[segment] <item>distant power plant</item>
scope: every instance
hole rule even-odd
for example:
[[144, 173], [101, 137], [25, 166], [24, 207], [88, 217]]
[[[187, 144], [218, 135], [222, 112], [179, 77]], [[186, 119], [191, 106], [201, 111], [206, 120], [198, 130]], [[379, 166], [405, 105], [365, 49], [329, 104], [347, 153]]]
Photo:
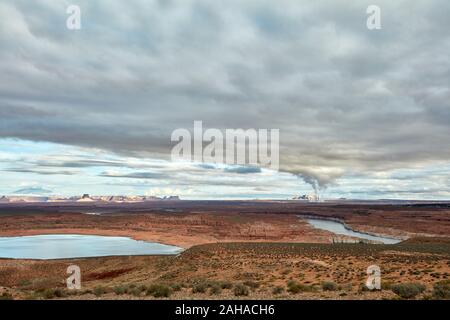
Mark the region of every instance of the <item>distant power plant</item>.
[[292, 198], [292, 200], [297, 200], [311, 202], [319, 202], [320, 200], [320, 198], [318, 194], [304, 194], [306, 195], [297, 196]]

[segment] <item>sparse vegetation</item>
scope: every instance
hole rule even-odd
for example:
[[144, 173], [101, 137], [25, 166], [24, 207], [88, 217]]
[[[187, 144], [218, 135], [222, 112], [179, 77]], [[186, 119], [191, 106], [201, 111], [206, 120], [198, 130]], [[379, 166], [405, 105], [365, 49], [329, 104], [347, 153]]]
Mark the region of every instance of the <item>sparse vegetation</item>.
[[170, 287], [174, 292], [179, 291], [183, 288], [183, 285], [178, 283], [174, 283], [170, 285]]
[[406, 299], [410, 299], [415, 297], [423, 292], [426, 288], [423, 284], [417, 283], [404, 283], [402, 284], [395, 284], [391, 286], [391, 290], [396, 294], [402, 298]]
[[440, 281], [434, 284], [433, 287], [433, 298], [438, 299], [450, 299], [450, 280], [443, 280], [445, 281]]
[[381, 284], [381, 289], [384, 290], [391, 290], [391, 288], [393, 284], [392, 282], [388, 281], [382, 281]]
[[371, 291], [366, 285], [365, 283], [361, 283], [359, 286], [358, 291], [360, 293]]
[[58, 298], [66, 297], [69, 295], [74, 294], [74, 293], [66, 291], [66, 290], [59, 288], [49, 288], [47, 289], [41, 289], [34, 291], [34, 293], [30, 295], [29, 296], [30, 299], [39, 299], [41, 298], [49, 300], [51, 299]]
[[247, 286], [253, 290], [259, 287], [261, 285], [257, 282], [248, 280], [249, 281], [245, 281], [243, 284]]
[[[142, 292], [144, 292], [140, 289], [141, 288], [135, 287], [131, 289], [130, 288], [129, 293], [132, 295], [137, 297], [141, 296]], [[144, 290], [145, 292], [145, 289]]]
[[247, 286], [243, 284], [236, 284], [234, 287], [233, 291], [235, 296], [248, 296], [249, 294], [249, 290]]
[[228, 281], [221, 281], [220, 284], [222, 289], [232, 289], [233, 285], [232, 282]]
[[194, 284], [192, 288], [192, 292], [195, 293], [205, 293], [208, 287], [208, 284], [205, 282], [200, 282], [195, 284]]
[[117, 295], [122, 295], [127, 293], [127, 288], [124, 286], [117, 286], [113, 288], [113, 292]]
[[55, 298], [55, 293], [54, 289], [44, 289], [46, 290], [42, 291], [42, 297], [45, 299], [51, 299]]
[[[76, 292], [65, 290], [50, 270], [57, 270], [65, 275], [66, 262], [56, 261], [39, 261], [31, 263], [24, 261], [20, 270], [9, 268], [9, 264], [0, 260], [0, 280], [4, 289], [17, 299], [55, 299], [63, 297], [71, 299], [73, 295], [80, 295], [82, 299], [93, 299], [95, 293], [100, 299], [106, 293], [113, 293], [106, 298], [120, 299], [129, 298], [131, 295], [140, 298], [146, 295], [158, 298], [168, 297], [176, 291], [176, 298], [189, 298], [198, 299], [235, 296], [236, 297], [251, 295], [254, 299], [267, 298], [279, 298], [289, 294], [293, 298], [312, 298], [335, 299], [342, 297], [362, 299], [408, 299], [412, 296], [417, 299], [446, 299], [448, 290], [448, 282], [443, 282], [450, 272], [448, 267], [449, 247], [446, 243], [414, 243], [393, 245], [345, 244], [328, 245], [324, 244], [284, 243], [219, 243], [195, 246], [176, 257], [171, 256], [145, 257], [111, 257], [79, 260], [80, 266], [87, 271], [83, 279], [83, 289]], [[369, 261], [383, 265], [383, 274], [382, 291], [372, 294], [362, 284], [358, 291], [359, 285], [367, 276], [365, 270]], [[397, 288], [397, 297], [392, 291], [392, 286], [399, 281], [424, 284], [431, 289], [417, 294]], [[95, 284], [105, 284], [106, 288], [95, 288]], [[29, 280], [29, 274], [37, 274], [36, 279]], [[285, 270], [292, 270], [288, 274]]]
[[322, 289], [325, 291], [334, 291], [338, 290], [338, 285], [334, 282], [330, 281], [326, 281], [322, 283]]
[[1, 295], [0, 296], [0, 300], [13, 300], [13, 296], [10, 294], [5, 292]]
[[95, 287], [93, 291], [94, 295], [98, 297], [102, 296], [103, 294], [107, 293], [107, 292], [106, 288], [105, 288], [101, 286], [97, 286], [99, 287]]
[[314, 287], [310, 285], [301, 284], [296, 282], [297, 281], [290, 280], [287, 285], [288, 288], [287, 291], [292, 294], [296, 294], [302, 292], [310, 292], [314, 291]]
[[68, 296], [67, 295], [66, 291], [60, 288], [58, 288], [54, 290], [54, 293], [55, 297], [59, 298], [64, 297]]
[[209, 291], [210, 295], [217, 295], [221, 293], [222, 292], [222, 288], [221, 288], [220, 284], [217, 283], [213, 283], [211, 286]]
[[277, 295], [284, 293], [285, 289], [284, 288], [280, 286], [277, 286], [272, 289], [272, 294]]
[[146, 295], [150, 295], [156, 298], [167, 297], [168, 297], [171, 295], [172, 291], [170, 287], [165, 285], [159, 284], [154, 284], [150, 286], [149, 286], [146, 291]]

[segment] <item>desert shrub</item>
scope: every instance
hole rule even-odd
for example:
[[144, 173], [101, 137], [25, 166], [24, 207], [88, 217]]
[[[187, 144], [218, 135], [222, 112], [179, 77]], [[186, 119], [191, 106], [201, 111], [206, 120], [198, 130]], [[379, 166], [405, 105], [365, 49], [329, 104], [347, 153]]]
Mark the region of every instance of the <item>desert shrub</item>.
[[82, 294], [82, 291], [81, 290], [71, 289], [70, 290], [64, 291], [67, 296], [74, 296]]
[[292, 280], [290, 280], [287, 284], [287, 291], [293, 294], [299, 293], [301, 291], [299, 287], [300, 285], [300, 284]]
[[27, 287], [26, 285], [26, 289], [28, 289], [41, 292], [41, 293], [45, 291], [46, 289], [51, 288], [57, 287], [59, 284], [59, 282], [52, 278], [41, 278], [33, 280], [29, 281], [31, 282]]
[[42, 291], [42, 297], [45, 299], [51, 299], [55, 298], [55, 293], [53, 289], [44, 289], [46, 290]]
[[421, 293], [425, 290], [425, 286], [423, 284], [417, 283], [405, 283], [403, 284], [395, 284], [391, 286], [391, 290], [396, 294], [402, 298], [407, 299], [413, 298]]
[[347, 291], [351, 291], [352, 289], [352, 284], [350, 283], [345, 283], [347, 284], [339, 285], [339, 290]]
[[229, 281], [221, 281], [220, 284], [222, 289], [231, 289], [233, 286], [233, 284]]
[[[24, 300], [36, 300], [40, 298], [41, 296], [35, 292], [32, 292], [24, 296]], [[2, 298], [0, 295], [0, 300], [2, 300]], [[4, 299], [7, 300], [11, 300], [9, 299]]]
[[236, 284], [234, 287], [233, 291], [235, 296], [248, 296], [249, 292], [249, 290], [247, 286], [243, 284]]
[[145, 285], [140, 285], [139, 287], [138, 285], [138, 290], [142, 292], [145, 292], [147, 288]]
[[183, 285], [178, 283], [175, 283], [170, 285], [171, 288], [174, 292], [179, 291], [183, 288]]
[[440, 281], [434, 284], [433, 289], [433, 298], [438, 299], [450, 299], [450, 280], [443, 280], [445, 281]]
[[205, 282], [200, 282], [195, 284], [194, 284], [192, 288], [192, 292], [195, 293], [205, 293], [208, 287], [208, 284]]
[[13, 296], [10, 294], [5, 292], [1, 295], [0, 296], [0, 300], [13, 300]]
[[184, 288], [184, 284], [182, 283], [172, 283], [170, 286], [170, 288], [174, 291], [179, 291]]
[[314, 288], [312, 286], [298, 283], [296, 281], [290, 280], [287, 285], [288, 287], [287, 291], [292, 294], [296, 294], [300, 292], [310, 292], [314, 291]]
[[24, 279], [20, 281], [19, 281], [18, 285], [21, 287], [28, 287], [32, 285], [32, 282], [28, 279]]
[[248, 280], [248, 281], [243, 282], [243, 284], [254, 290], [255, 289], [259, 287], [261, 285], [257, 282]]
[[281, 294], [284, 292], [284, 288], [280, 286], [277, 286], [273, 288], [272, 293], [272, 294], [276, 295]]
[[35, 297], [37, 298], [41, 297], [45, 299], [53, 299], [59, 297], [64, 297], [66, 296], [66, 292], [64, 290], [57, 288], [58, 289], [50, 288], [46, 288], [48, 289], [43, 289], [37, 290], [34, 294]]
[[147, 288], [146, 295], [151, 295], [156, 298], [163, 297], [168, 297], [171, 295], [172, 291], [170, 287], [165, 285], [157, 284], [153, 284], [155, 285], [152, 285]]
[[54, 293], [55, 297], [61, 298], [62, 297], [66, 297], [67, 295], [67, 293], [62, 289], [58, 288], [54, 290]]
[[392, 282], [386, 281], [382, 281], [381, 284], [381, 289], [384, 290], [390, 290], [393, 284]]
[[142, 292], [143, 293], [147, 291], [147, 287], [144, 285], [141, 285], [137, 286], [133, 287], [135, 288], [130, 288], [126, 291], [129, 293], [136, 296], [140, 296]]
[[364, 292], [371, 291], [366, 285], [365, 283], [361, 283], [359, 286], [358, 291], [360, 292]]
[[330, 281], [326, 281], [322, 283], [322, 289], [325, 291], [336, 291], [338, 289], [338, 285], [334, 282]]
[[117, 295], [122, 295], [126, 293], [127, 293], [127, 288], [124, 286], [117, 286], [113, 288], [113, 292]]
[[140, 296], [143, 291], [141, 291], [141, 289], [137, 287], [130, 289], [129, 292], [131, 295], [136, 296]]
[[94, 295], [96, 295], [98, 297], [106, 293], [107, 291], [104, 287], [98, 286], [99, 287], [95, 287], [93, 291]]
[[209, 291], [210, 295], [216, 295], [221, 293], [222, 289], [220, 285], [221, 284], [215, 283], [214, 282], [211, 286]]

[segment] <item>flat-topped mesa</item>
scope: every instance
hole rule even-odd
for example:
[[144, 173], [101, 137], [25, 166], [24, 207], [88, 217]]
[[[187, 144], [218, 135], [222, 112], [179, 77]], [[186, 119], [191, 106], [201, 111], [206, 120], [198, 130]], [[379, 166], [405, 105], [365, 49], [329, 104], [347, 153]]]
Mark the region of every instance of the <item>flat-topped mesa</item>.
[[4, 196], [0, 198], [0, 203], [15, 203], [34, 202], [47, 202], [49, 199], [49, 197], [43, 196]]
[[90, 197], [89, 194], [82, 194], [84, 195], [80, 198], [82, 199], [77, 200], [77, 202], [91, 202], [96, 201]]

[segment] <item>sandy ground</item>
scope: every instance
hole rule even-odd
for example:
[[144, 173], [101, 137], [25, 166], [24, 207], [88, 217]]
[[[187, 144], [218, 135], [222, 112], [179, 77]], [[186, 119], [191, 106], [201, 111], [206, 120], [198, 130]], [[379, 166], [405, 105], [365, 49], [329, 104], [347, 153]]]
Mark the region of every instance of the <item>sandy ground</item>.
[[[72, 296], [63, 297], [66, 299], [153, 299], [152, 295], [146, 295], [144, 290], [154, 284], [162, 284], [173, 289], [170, 299], [226, 299], [244, 298], [235, 294], [233, 288], [240, 283], [249, 288], [245, 298], [258, 299], [274, 298], [279, 299], [389, 299], [398, 298], [389, 288], [390, 284], [410, 282], [419, 283], [426, 285], [426, 291], [417, 298], [425, 298], [430, 295], [434, 282], [450, 279], [450, 242], [446, 243], [385, 245], [351, 244], [293, 244], [271, 243], [243, 243], [211, 244], [192, 247], [178, 256], [156, 256], [112, 257], [45, 261], [27, 260], [0, 260], [0, 292], [8, 292], [18, 299], [38, 299], [45, 298], [45, 290], [59, 288], [63, 289], [67, 266], [74, 264], [80, 266], [82, 273], [82, 289]], [[367, 267], [375, 264], [381, 267], [383, 290], [375, 292], [362, 291], [361, 286], [367, 278]], [[288, 290], [288, 281], [296, 281], [309, 289], [294, 293]], [[336, 290], [326, 291], [321, 288], [324, 281], [331, 281], [337, 285]], [[229, 286], [217, 292], [212, 292], [211, 287], [215, 284], [228, 282]], [[129, 292], [124, 294], [115, 293], [116, 288], [129, 288]], [[195, 290], [196, 285], [204, 283], [204, 292]], [[143, 291], [134, 292], [143, 285]], [[280, 288], [278, 293], [273, 293], [276, 287]], [[98, 287], [103, 290], [98, 294]]]
[[185, 248], [200, 244], [222, 242], [250, 241], [261, 242], [314, 242], [323, 243], [330, 242], [333, 237], [331, 233], [314, 229], [309, 224], [293, 215], [257, 214], [211, 214], [201, 213], [168, 215], [160, 214], [130, 214], [97, 216], [73, 213], [66, 213], [62, 214], [43, 214], [1, 217], [0, 236], [34, 235], [41, 234], [92, 234], [110, 236], [127, 236], [139, 240], [152, 241], [179, 246]]
[[[116, 236], [129, 236], [139, 240], [155, 241], [187, 248], [194, 245], [209, 243], [242, 241], [269, 242], [293, 242], [326, 243], [332, 241], [333, 234], [314, 229], [297, 215], [313, 215], [317, 217], [339, 219], [355, 230], [377, 234], [404, 238], [420, 236], [450, 236], [450, 210], [445, 206], [423, 206], [310, 204], [291, 202], [208, 202], [177, 201], [169, 203], [117, 204], [4, 204], [0, 205], [0, 236], [28, 235], [66, 233], [107, 235]], [[93, 212], [100, 213], [100, 215], [85, 214]]]
[[[120, 236], [175, 245], [189, 249], [177, 256], [115, 257], [46, 261], [0, 259], [0, 294], [17, 299], [49, 298], [44, 293], [64, 286], [67, 267], [74, 263], [82, 268], [83, 290], [64, 299], [153, 299], [152, 295], [145, 295], [145, 291], [137, 292], [137, 287], [147, 288], [153, 284], [161, 284], [171, 288], [171, 299], [202, 299], [243, 298], [234, 294], [234, 286], [244, 283], [249, 290], [247, 298], [260, 299], [269, 298], [292, 299], [391, 299], [397, 296], [388, 288], [390, 283], [409, 282], [422, 282], [428, 289], [419, 297], [428, 298], [435, 282], [449, 279], [450, 265], [450, 241], [444, 237], [450, 235], [450, 214], [447, 207], [423, 206], [319, 205], [261, 202], [205, 203], [177, 202], [172, 204], [132, 205], [94, 205], [70, 206], [64, 205], [38, 206], [27, 204], [12, 206], [0, 205], [0, 236], [51, 234], [88, 234]], [[341, 220], [356, 230], [403, 237], [428, 236], [424, 238], [407, 240], [405, 244], [392, 246], [359, 244], [332, 245], [333, 234], [315, 229], [297, 215], [312, 215]], [[361, 285], [366, 277], [366, 268], [372, 264], [380, 265], [387, 289], [375, 292], [361, 291]], [[288, 292], [287, 284], [291, 279], [310, 289], [296, 293]], [[321, 288], [322, 281], [333, 281], [339, 288], [330, 292]], [[211, 294], [211, 287], [225, 281], [231, 283], [230, 287]], [[197, 283], [207, 283], [205, 292], [193, 292]], [[127, 294], [115, 294], [114, 289], [121, 286], [127, 287]], [[99, 211], [100, 215], [85, 214]]]
[[[330, 203], [306, 203], [291, 201], [170, 201], [166, 202], [128, 203], [37, 203], [0, 204], [0, 235], [19, 235], [64, 232], [90, 233], [106, 235], [126, 235], [141, 239], [156, 241], [187, 247], [198, 244], [228, 241], [260, 241], [329, 242], [331, 235], [326, 232], [312, 230], [310, 226], [298, 219], [296, 215], [313, 215], [319, 217], [338, 219], [344, 222], [355, 230], [399, 237], [434, 236], [446, 237], [450, 235], [450, 204], [418, 204], [414, 205]], [[101, 215], [80, 214], [93, 212]]]

